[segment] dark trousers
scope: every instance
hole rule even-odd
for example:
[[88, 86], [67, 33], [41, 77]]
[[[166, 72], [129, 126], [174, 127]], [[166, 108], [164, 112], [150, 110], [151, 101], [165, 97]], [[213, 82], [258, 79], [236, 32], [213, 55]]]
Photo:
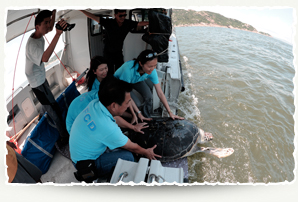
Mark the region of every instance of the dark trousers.
[[[90, 170], [94, 172], [96, 172], [96, 176], [89, 177], [85, 178], [86, 182], [90, 182], [94, 180], [94, 178], [103, 178], [107, 177], [109, 182], [114, 170], [118, 160], [120, 158], [123, 160], [132, 161], [133, 163], [134, 159], [133, 154], [129, 151], [119, 148], [117, 148], [113, 150], [111, 150], [107, 148], [106, 151], [95, 160], [86, 160], [78, 161], [76, 165], [73, 163], [75, 167], [78, 171], [77, 174], [78, 178], [77, 179], [80, 181], [85, 179], [78, 179], [79, 178], [84, 178], [83, 173], [86, 177], [86, 173], [91, 173]], [[94, 161], [94, 166], [93, 168], [92, 161]]]
[[104, 57], [107, 61], [108, 69], [108, 75], [114, 75], [115, 71], [124, 63], [123, 56], [122, 52], [108, 53], [110, 52], [104, 52]]
[[[133, 84], [133, 88], [138, 92], [140, 93], [144, 100], [143, 107], [143, 114], [144, 116], [149, 118], [151, 116], [152, 110], [153, 99], [152, 90], [146, 82], [147, 81], [143, 81]], [[142, 102], [141, 104], [140, 102], [136, 95], [132, 92], [131, 91], [131, 96], [134, 101], [135, 102], [137, 106], [141, 106]]]
[[62, 118], [62, 114], [60, 108], [53, 95], [51, 91], [47, 79], [43, 84], [35, 88], [32, 88], [33, 91], [35, 95], [39, 101], [42, 105], [43, 110], [46, 111], [55, 124], [57, 129], [58, 130], [61, 137], [68, 137], [69, 134], [68, 133], [66, 130], [66, 125], [64, 119]]

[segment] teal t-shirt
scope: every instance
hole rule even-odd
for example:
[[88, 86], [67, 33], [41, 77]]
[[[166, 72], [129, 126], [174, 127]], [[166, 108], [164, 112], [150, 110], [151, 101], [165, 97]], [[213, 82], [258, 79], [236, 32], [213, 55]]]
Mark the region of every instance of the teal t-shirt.
[[84, 93], [74, 99], [69, 106], [66, 118], [66, 128], [69, 134], [70, 134], [71, 128], [75, 119], [87, 106], [92, 100], [97, 99], [98, 101], [98, 91], [94, 90], [91, 90], [91, 91]]
[[92, 86], [91, 90], [94, 90], [99, 91], [99, 87], [100, 83], [97, 79], [96, 77], [95, 79]]
[[101, 102], [96, 99], [89, 103], [87, 107], [79, 114], [75, 120], [71, 129], [69, 143], [70, 155], [73, 162], [76, 163], [81, 160], [93, 160], [97, 159], [100, 155], [104, 153], [107, 147], [112, 150], [116, 148], [124, 146], [128, 140], [127, 136], [124, 135], [113, 117], [107, 109], [107, 108], [102, 105]]
[[154, 83], [152, 84], [157, 84], [159, 83], [158, 76], [156, 70], [155, 68], [149, 76], [147, 73], [145, 73], [141, 76], [137, 70], [138, 70], [139, 66], [139, 64], [136, 64], [134, 68], [133, 66], [134, 64], [134, 60], [132, 60], [124, 63], [114, 74], [115, 77], [119, 79], [133, 84], [146, 80], [147, 78], [151, 80]]

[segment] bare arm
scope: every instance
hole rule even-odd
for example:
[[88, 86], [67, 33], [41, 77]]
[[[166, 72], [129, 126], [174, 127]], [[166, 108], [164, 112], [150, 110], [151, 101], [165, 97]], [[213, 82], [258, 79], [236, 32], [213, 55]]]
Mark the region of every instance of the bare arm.
[[129, 108], [131, 112], [132, 116], [131, 124], [136, 123], [134, 122], [138, 123], [138, 120], [134, 112], [134, 110], [132, 106], [132, 103], [131, 105], [130, 103]]
[[55, 23], [56, 15], [56, 10], [55, 8], [52, 12], [52, 15], [50, 23], [50, 31], [52, 31]]
[[139, 22], [137, 26], [144, 26], [149, 25], [149, 21], [141, 21], [143, 22]]
[[154, 84], [157, 94], [163, 104], [167, 111], [169, 115], [172, 119], [184, 119], [183, 117], [179, 117], [179, 116], [173, 114], [171, 111], [166, 98], [164, 94], [161, 89], [159, 82], [158, 84]]
[[154, 159], [156, 160], [155, 156], [156, 157], [162, 158], [160, 157], [162, 156], [160, 156], [156, 154], [155, 154], [153, 150], [155, 149], [157, 145], [156, 145], [151, 148], [145, 149], [141, 147], [137, 144], [132, 142], [128, 139], [127, 143], [122, 147], [122, 148], [132, 152], [135, 153], [140, 154], [147, 157], [147, 158], [151, 160]]
[[[54, 50], [61, 34], [63, 33], [63, 30], [60, 30], [56, 29], [56, 33], [53, 39], [46, 50], [43, 54], [42, 58], [42, 62], [48, 62], [48, 61]], [[63, 19], [58, 22], [61, 26], [63, 29], [67, 26], [66, 21], [64, 21]]]
[[137, 115], [143, 123], [144, 119], [146, 121], [151, 121], [152, 119], [151, 118], [147, 118], [142, 115], [141, 112], [133, 100], [132, 98], [131, 103], [133, 108], [137, 114]]
[[119, 116], [115, 116], [114, 119], [115, 119], [118, 126], [122, 128], [128, 128], [135, 131], [136, 132], [138, 132], [144, 134], [143, 130], [142, 132], [141, 130], [150, 126], [147, 126], [147, 123], [141, 123], [134, 125], [131, 124], [126, 121], [121, 117]]
[[131, 104], [133, 108], [135, 111], [136, 112], [140, 111], [139, 110], [135, 103], [133, 99], [131, 99]]
[[99, 23], [100, 23], [100, 17], [86, 11], [82, 10], [80, 10], [81, 12], [89, 18], [94, 20]]

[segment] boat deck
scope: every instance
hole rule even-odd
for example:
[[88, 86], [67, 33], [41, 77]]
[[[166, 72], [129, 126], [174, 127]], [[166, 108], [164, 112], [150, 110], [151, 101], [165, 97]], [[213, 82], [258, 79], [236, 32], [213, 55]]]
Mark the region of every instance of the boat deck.
[[49, 170], [43, 176], [42, 174], [41, 181], [43, 183], [51, 182], [56, 183], [80, 183], [75, 177], [73, 173], [77, 171], [71, 161], [62, 155], [58, 152], [56, 152], [51, 163]]

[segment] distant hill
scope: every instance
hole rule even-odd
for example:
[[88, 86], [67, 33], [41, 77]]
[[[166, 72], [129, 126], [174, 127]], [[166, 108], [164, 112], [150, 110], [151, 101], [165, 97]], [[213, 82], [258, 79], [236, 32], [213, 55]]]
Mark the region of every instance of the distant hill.
[[185, 26], [206, 26], [219, 27], [223, 27], [242, 30], [248, 31], [261, 34], [268, 36], [272, 36], [270, 34], [262, 32], [260, 32], [250, 25], [242, 22], [238, 20], [230, 18], [228, 18], [220, 14], [207, 11], [199, 11], [189, 10], [177, 9], [173, 9], [172, 18], [173, 25], [178, 27]]

